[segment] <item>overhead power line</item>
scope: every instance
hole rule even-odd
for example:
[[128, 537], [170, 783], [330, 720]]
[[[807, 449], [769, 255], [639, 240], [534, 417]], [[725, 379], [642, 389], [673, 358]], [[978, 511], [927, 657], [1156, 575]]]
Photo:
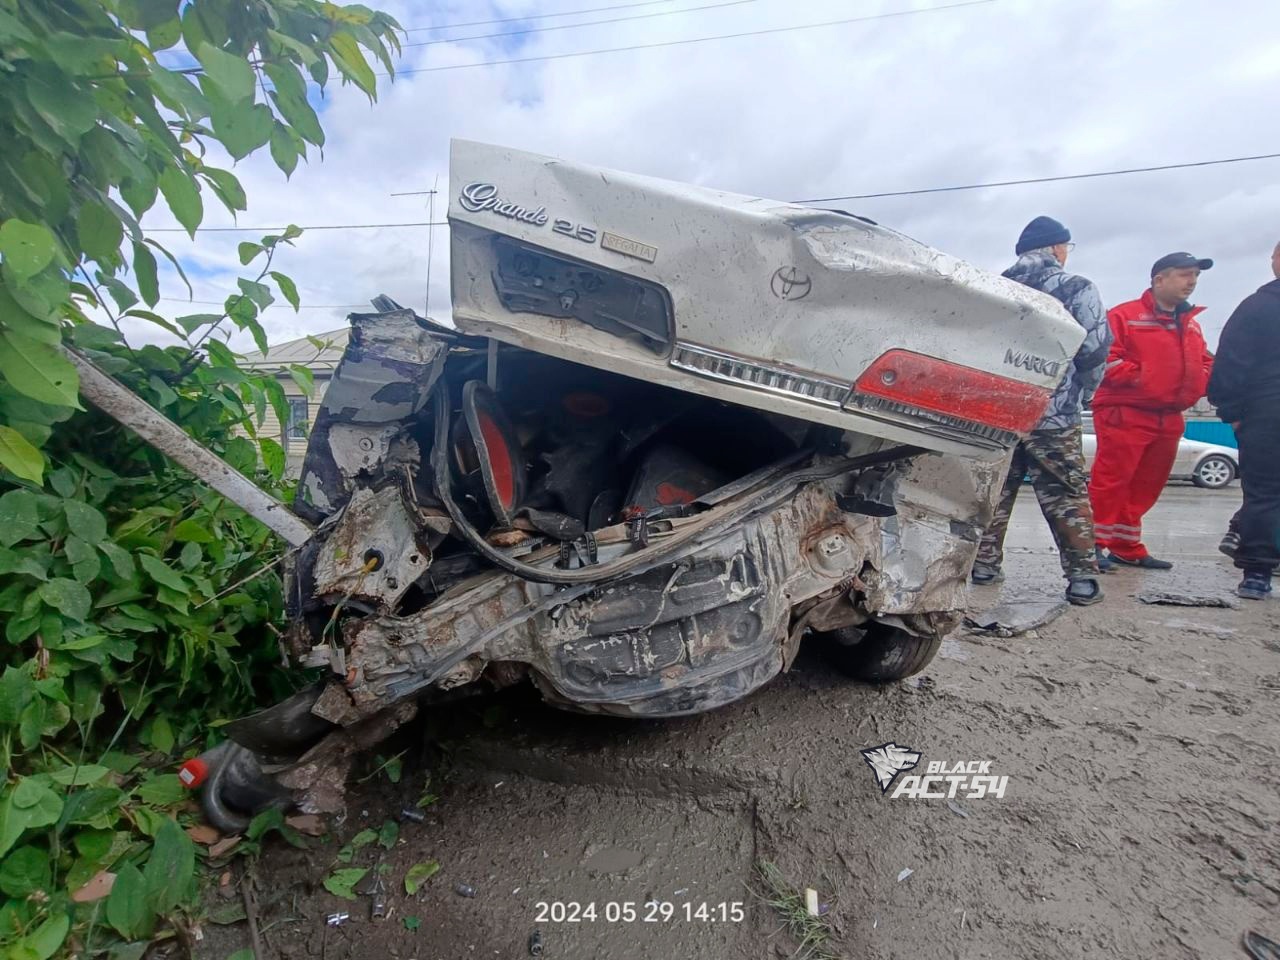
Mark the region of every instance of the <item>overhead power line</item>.
[[[398, 70], [393, 76], [398, 77], [411, 74], [547, 61], [687, 45], [713, 41], [770, 35], [865, 22], [917, 16], [992, 4], [1000, 0], [966, 0], [940, 6], [847, 18], [808, 24], [802, 24], [725, 34], [558, 54], [404, 69]], [[380, 73], [379, 77], [392, 77], [391, 73]]]
[[1273, 153], [1202, 161], [1150, 166], [1086, 173], [928, 188], [900, 191], [806, 199], [791, 202], [802, 204], [811, 204], [855, 200], [910, 196], [1024, 185], [1112, 177], [1143, 173], [1204, 167], [1280, 158], [1280, 153]]
[[[860, 199], [871, 199], [910, 196], [1054, 182], [1102, 178], [1181, 169], [1199, 168], [1274, 159], [1280, 159], [1280, 152], [1171, 164], [1155, 165], [1113, 170], [971, 184], [809, 199], [790, 201], [795, 204], [811, 204]], [[303, 231], [426, 227], [447, 226], [448, 220], [433, 221], [366, 224], [333, 224], [298, 227]], [[268, 233], [284, 231], [284, 226], [200, 227], [199, 233], [225, 232], [234, 233]], [[183, 227], [151, 228], [146, 232], [186, 232]]]
[[441, 24], [428, 27], [410, 28], [405, 31], [406, 33], [430, 31], [444, 29], [539, 20], [624, 9], [628, 9], [653, 6], [673, 2], [673, 0], [645, 0], [645, 2], [634, 2], [561, 12], [542, 14], [534, 14], [496, 19]]
[[418, 47], [521, 35], [571, 29], [664, 17], [680, 14], [738, 6], [757, 2], [757, 0], [723, 0], [719, 2], [674, 10], [632, 15], [567, 24], [561, 24], [478, 35], [435, 39], [402, 44], [402, 47]]
[[[304, 303], [300, 305], [299, 309], [349, 309], [366, 308], [370, 305], [366, 302], [358, 304], [312, 304]], [[182, 303], [195, 305], [224, 306], [225, 301], [219, 301], [164, 297], [160, 297], [161, 301], [176, 303]]]
[[[298, 228], [305, 231], [390, 228], [440, 226], [447, 225], [447, 221], [427, 221], [421, 222], [316, 225]], [[215, 233], [219, 232], [234, 233], [264, 233], [281, 232], [285, 230], [285, 226], [260, 226], [246, 227], [237, 226], [233, 227], [199, 227], [198, 233]], [[177, 227], [149, 228], [146, 232], [169, 232], [186, 233], [185, 228]]]

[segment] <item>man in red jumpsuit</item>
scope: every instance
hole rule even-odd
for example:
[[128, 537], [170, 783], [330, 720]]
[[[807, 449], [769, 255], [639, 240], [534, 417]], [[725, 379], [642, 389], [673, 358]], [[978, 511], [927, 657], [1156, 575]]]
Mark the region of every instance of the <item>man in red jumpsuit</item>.
[[1113, 338], [1102, 382], [1091, 403], [1098, 446], [1089, 487], [1099, 549], [1108, 548], [1110, 562], [1149, 569], [1169, 569], [1173, 564], [1150, 555], [1141, 540], [1141, 518], [1156, 503], [1170, 475], [1185, 425], [1182, 413], [1205, 394], [1213, 362], [1196, 317], [1204, 309], [1188, 303], [1202, 271], [1212, 267], [1213, 261], [1182, 252], [1165, 255], [1152, 266], [1150, 287], [1140, 299], [1118, 305], [1107, 313]]

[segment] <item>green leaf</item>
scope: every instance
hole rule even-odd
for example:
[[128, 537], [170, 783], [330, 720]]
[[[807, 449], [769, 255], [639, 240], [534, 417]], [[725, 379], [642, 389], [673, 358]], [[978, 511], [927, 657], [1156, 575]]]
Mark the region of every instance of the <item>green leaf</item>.
[[10, 547], [18, 542], [32, 537], [38, 530], [39, 519], [37, 506], [38, 502], [36, 495], [27, 490], [12, 490], [0, 496], [0, 545]]
[[306, 396], [311, 396], [314, 390], [314, 377], [312, 371], [307, 368], [300, 365], [292, 365], [289, 370], [290, 377]]
[[274, 479], [278, 480], [283, 476], [286, 464], [286, 455], [282, 446], [276, 441], [270, 438], [260, 438], [259, 444], [265, 468]]
[[107, 523], [102, 513], [92, 506], [79, 500], [65, 500], [62, 505], [69, 529], [85, 541], [96, 544], [107, 539]]
[[167, 21], [146, 31], [148, 45], [156, 52], [173, 47], [181, 37], [181, 22], [176, 16]]
[[64, 311], [71, 285], [65, 274], [56, 265], [50, 265], [36, 275], [22, 279], [16, 277], [6, 260], [0, 267], [9, 294], [29, 314], [50, 323], [58, 323]]
[[150, 736], [151, 745], [165, 755], [171, 754], [174, 746], [175, 736], [170, 721], [164, 716], [157, 716], [151, 725]]
[[114, 277], [105, 277], [100, 275], [101, 281], [121, 311], [127, 311], [138, 302], [138, 298], [134, 291], [118, 279]]
[[373, 99], [376, 92], [376, 79], [356, 40], [351, 34], [341, 33], [333, 36], [330, 40], [332, 54], [344, 76], [354, 81], [359, 88]]
[[0, 678], [0, 725], [16, 725], [23, 711], [36, 695], [34, 683], [27, 669], [15, 666], [7, 666]]
[[175, 820], [167, 819], [156, 833], [154, 846], [143, 872], [144, 887], [150, 907], [157, 913], [163, 915], [168, 913], [183, 900], [192, 885], [195, 868], [195, 851], [193, 842]]
[[145, 244], [134, 242], [133, 247], [133, 268], [142, 298], [149, 306], [154, 307], [159, 301], [159, 292], [157, 272], [157, 263], [154, 256]]
[[157, 193], [157, 180], [148, 174], [145, 178], [137, 177], [132, 177], [122, 182], [120, 193], [135, 215], [140, 217], [154, 205]]
[[98, 547], [107, 558], [117, 576], [122, 579], [128, 579], [135, 571], [133, 556], [116, 544], [109, 541], [103, 541]]
[[147, 903], [145, 886], [142, 873], [131, 863], [126, 861], [116, 869], [116, 879], [111, 892], [107, 899], [105, 914], [108, 923], [123, 937], [130, 939], [142, 936], [148, 926], [151, 918]]
[[51, 83], [32, 76], [27, 83], [27, 92], [31, 105], [45, 122], [70, 146], [77, 145], [80, 137], [93, 127], [100, 113], [97, 103], [85, 90], [67, 82]]
[[205, 544], [214, 542], [215, 539], [208, 529], [193, 519], [188, 519], [180, 522], [174, 529], [173, 533], [174, 539], [180, 542], [199, 543]]
[[217, 195], [227, 208], [233, 213], [247, 209], [247, 197], [238, 179], [228, 171], [211, 167], [205, 167], [201, 172], [210, 182]]
[[353, 888], [368, 872], [368, 868], [343, 868], [336, 871], [323, 881], [324, 888], [336, 896], [353, 901], [357, 899]]
[[[289, 96], [278, 91], [272, 91], [270, 96], [277, 109], [298, 137], [317, 146], [323, 146], [325, 141], [323, 129], [314, 110], [306, 98]], [[297, 153], [301, 152], [294, 143], [294, 148]]]
[[229, 955], [225, 960], [255, 960], [256, 955], [251, 948], [242, 948]]
[[187, 792], [176, 774], [158, 774], [146, 781], [136, 788], [134, 792], [137, 797], [144, 802], [159, 807], [167, 807], [179, 803], [187, 797]]
[[30, 846], [23, 846], [9, 853], [0, 864], [0, 890], [12, 897], [24, 898], [37, 891], [49, 891], [52, 881], [49, 852]]
[[50, 558], [46, 554], [29, 551], [15, 551], [0, 546], [0, 574], [18, 574], [32, 577], [39, 580], [48, 580], [48, 567]]
[[238, 253], [239, 259], [242, 265], [247, 265], [257, 256], [265, 250], [263, 246], [254, 242], [245, 241], [238, 244]]
[[255, 84], [253, 69], [246, 59], [224, 51], [206, 43], [202, 43], [195, 47], [193, 53], [204, 69], [206, 77], [215, 84], [220, 94], [233, 106], [253, 97]]
[[0, 425], [0, 465], [16, 476], [40, 484], [43, 477], [44, 461], [42, 454], [19, 433], [10, 427]]
[[160, 559], [149, 554], [141, 553], [137, 558], [144, 571], [157, 583], [183, 594], [189, 592], [189, 587], [182, 577]]
[[63, 801], [46, 785], [28, 777], [20, 779], [13, 789], [0, 803], [0, 857], [5, 854], [25, 829], [44, 826], [57, 822], [63, 811]]
[[385, 820], [379, 832], [378, 839], [379, 845], [388, 850], [394, 847], [399, 835], [399, 826], [394, 820]]
[[422, 922], [420, 918], [413, 916], [403, 917], [403, 924], [406, 930], [412, 932], [416, 932], [421, 926]]
[[148, 238], [145, 243], [157, 250], [168, 260], [187, 288], [189, 297], [193, 295], [193, 289], [180, 262], [174, 255], [158, 242]]
[[88, 200], [81, 205], [77, 218], [76, 226], [77, 234], [81, 247], [90, 259], [102, 261], [111, 259], [117, 252], [123, 239], [123, 226], [120, 220], [106, 205], [93, 200]]
[[56, 251], [56, 242], [51, 232], [42, 224], [31, 224], [15, 218], [9, 218], [0, 227], [0, 253], [15, 278], [24, 280], [39, 273], [52, 262]]
[[41, 599], [47, 604], [60, 612], [65, 616], [78, 622], [83, 622], [88, 615], [92, 604], [92, 598], [89, 591], [81, 584], [69, 578], [54, 578], [40, 585], [38, 592]]
[[436, 860], [414, 864], [408, 871], [404, 879], [404, 887], [407, 895], [414, 895], [425, 882], [439, 871], [440, 865]]
[[272, 271], [268, 274], [274, 281], [282, 294], [285, 298], [296, 311], [299, 309], [300, 301], [296, 287], [292, 279], [285, 275], [276, 271]]
[[16, 302], [4, 286], [0, 284], [0, 322], [24, 336], [54, 346], [60, 345], [62, 338], [62, 325], [55, 316], [35, 317]]
[[86, 786], [97, 782], [112, 772], [107, 766], [93, 764], [87, 764], [79, 766], [67, 766], [59, 769], [50, 774], [51, 779], [65, 786]]
[[156, 64], [150, 64], [150, 79], [160, 100], [171, 109], [193, 120], [208, 116], [210, 105], [198, 87], [185, 76], [170, 71]]
[[66, 804], [66, 823], [70, 825], [83, 825], [92, 823], [105, 815], [114, 814], [125, 799], [123, 791], [113, 787], [92, 787], [70, 794]]
[[0, 333], [0, 372], [17, 391], [36, 400], [53, 405], [82, 409], [78, 397], [79, 380], [75, 370], [59, 349], [3, 329]]
[[65, 545], [66, 558], [72, 563], [74, 579], [83, 584], [87, 584], [96, 579], [101, 570], [101, 562], [94, 547], [78, 536], [70, 535]]
[[269, 142], [271, 157], [276, 164], [289, 178], [296, 168], [300, 153], [298, 143], [288, 127], [275, 120]]
[[266, 285], [239, 277], [237, 283], [239, 288], [244, 295], [252, 300], [259, 308], [264, 309], [274, 302], [274, 296]]
[[109, 829], [90, 829], [78, 832], [74, 839], [74, 846], [83, 858], [93, 864], [99, 864], [108, 856], [117, 834]]
[[211, 115], [214, 133], [234, 159], [240, 160], [268, 142], [275, 122], [269, 107], [261, 103], [250, 106], [229, 107], [215, 103]]
[[52, 916], [33, 932], [22, 939], [10, 956], [19, 956], [24, 960], [47, 960], [55, 954], [65, 941], [70, 928], [70, 918], [68, 914], [61, 911]]
[[193, 238], [203, 216], [203, 207], [198, 186], [191, 176], [183, 168], [171, 165], [165, 168], [159, 177], [159, 188], [175, 217]]

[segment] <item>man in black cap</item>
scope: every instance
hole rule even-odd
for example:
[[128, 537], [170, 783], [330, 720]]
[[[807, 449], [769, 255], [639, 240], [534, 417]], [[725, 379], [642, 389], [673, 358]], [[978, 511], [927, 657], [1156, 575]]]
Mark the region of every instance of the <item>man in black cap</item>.
[[1222, 419], [1234, 425], [1239, 443], [1244, 504], [1232, 522], [1239, 539], [1232, 556], [1244, 575], [1236, 593], [1247, 599], [1265, 599], [1271, 592], [1271, 577], [1280, 561], [1280, 244], [1273, 249], [1271, 267], [1276, 278], [1245, 299], [1230, 317], [1222, 333], [1207, 394]]
[[1160, 570], [1172, 568], [1172, 563], [1151, 556], [1141, 540], [1141, 519], [1156, 502], [1168, 481], [1185, 426], [1183, 413], [1205, 394], [1213, 362], [1196, 318], [1204, 309], [1188, 303], [1202, 271], [1212, 268], [1213, 262], [1181, 251], [1158, 259], [1151, 269], [1151, 286], [1139, 299], [1116, 306], [1107, 314], [1113, 339], [1103, 380], [1091, 404], [1098, 447], [1089, 485], [1099, 546], [1109, 548], [1108, 560], [1125, 565]]
[[1015, 449], [1010, 470], [990, 525], [983, 535], [971, 576], [975, 584], [991, 584], [1002, 579], [1003, 546], [1011, 512], [1025, 476], [1029, 475], [1042, 510], [1058, 547], [1062, 568], [1068, 583], [1066, 598], [1075, 605], [1088, 605], [1103, 600], [1081, 440], [1081, 408], [1101, 382], [1110, 336], [1099, 291], [1091, 281], [1063, 270], [1073, 244], [1067, 227], [1053, 218], [1041, 215], [1029, 223], [1015, 244], [1016, 262], [1003, 276], [1053, 296], [1063, 305], [1087, 334], [1064, 378], [1052, 396], [1044, 417]]

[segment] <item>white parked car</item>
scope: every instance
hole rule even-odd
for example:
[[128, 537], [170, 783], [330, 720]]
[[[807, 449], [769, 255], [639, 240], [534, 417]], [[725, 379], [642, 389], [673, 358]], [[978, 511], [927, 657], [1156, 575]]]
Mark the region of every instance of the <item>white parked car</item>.
[[[1197, 486], [1209, 489], [1223, 489], [1239, 476], [1239, 451], [1234, 448], [1184, 438], [1180, 441], [1177, 455], [1170, 480], [1189, 480]], [[1096, 439], [1091, 419], [1085, 416], [1083, 446], [1087, 470], [1091, 470], [1096, 454]]]

